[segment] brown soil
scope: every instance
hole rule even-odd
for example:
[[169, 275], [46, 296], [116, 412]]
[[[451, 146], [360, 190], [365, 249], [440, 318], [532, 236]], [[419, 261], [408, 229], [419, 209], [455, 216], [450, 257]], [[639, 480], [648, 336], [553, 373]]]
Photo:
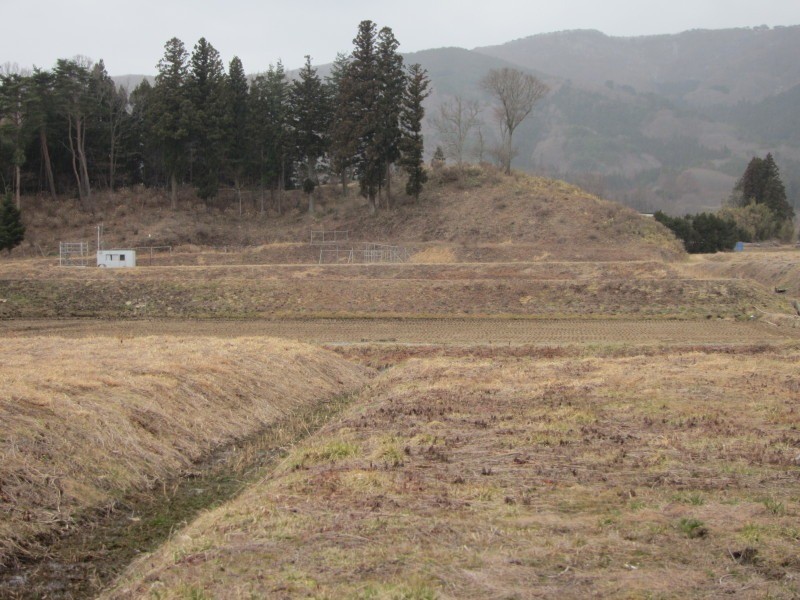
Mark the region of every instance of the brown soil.
[[173, 337], [213, 337], [229, 339], [257, 336], [275, 337], [331, 346], [420, 345], [451, 346], [486, 346], [493, 351], [502, 351], [502, 346], [548, 346], [589, 345], [595, 347], [633, 346], [641, 351], [642, 346], [778, 344], [800, 339], [800, 329], [776, 327], [759, 321], [742, 322], [713, 319], [696, 321], [658, 320], [521, 320], [477, 319], [360, 319], [201, 320], [138, 320], [116, 321], [87, 319], [71, 320], [14, 320], [0, 321], [0, 335], [6, 338], [40, 336], [54, 336], [62, 338], [109, 337], [122, 340], [155, 335]]

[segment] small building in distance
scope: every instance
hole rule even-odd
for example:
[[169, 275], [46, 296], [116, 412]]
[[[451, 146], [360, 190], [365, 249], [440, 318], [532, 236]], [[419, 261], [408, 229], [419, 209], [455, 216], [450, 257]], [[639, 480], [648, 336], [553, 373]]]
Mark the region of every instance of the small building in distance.
[[97, 251], [97, 266], [102, 267], [115, 268], [136, 267], [136, 251], [131, 249], [112, 249], [110, 250], [101, 250]]

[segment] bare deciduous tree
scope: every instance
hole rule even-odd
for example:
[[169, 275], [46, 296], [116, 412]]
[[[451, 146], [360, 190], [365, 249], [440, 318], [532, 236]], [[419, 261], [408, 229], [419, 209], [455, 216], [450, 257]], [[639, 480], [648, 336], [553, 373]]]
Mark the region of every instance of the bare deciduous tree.
[[432, 119], [432, 123], [437, 132], [442, 146], [446, 156], [454, 160], [460, 169], [464, 161], [471, 133], [479, 124], [480, 104], [476, 101], [467, 101], [456, 95], [450, 102], [446, 102], [440, 105], [438, 114]]
[[496, 153], [500, 160], [506, 174], [510, 174], [512, 158], [515, 154], [512, 138], [515, 130], [530, 113], [535, 105], [549, 90], [547, 85], [535, 77], [510, 68], [491, 69], [482, 81], [483, 88], [493, 96], [499, 103], [494, 109], [494, 115], [500, 125], [501, 133], [501, 146]]

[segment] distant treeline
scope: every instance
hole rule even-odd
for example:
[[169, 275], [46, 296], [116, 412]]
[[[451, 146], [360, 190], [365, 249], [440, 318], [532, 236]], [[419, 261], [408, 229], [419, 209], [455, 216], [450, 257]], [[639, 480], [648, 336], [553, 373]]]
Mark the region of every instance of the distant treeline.
[[364, 20], [359, 26], [351, 54], [338, 56], [330, 75], [322, 81], [308, 57], [296, 80], [289, 81], [280, 62], [248, 81], [240, 58], [233, 57], [226, 72], [218, 51], [203, 37], [189, 53], [179, 38], [167, 41], [153, 85], [145, 80], [129, 94], [112, 81], [102, 60], [95, 64], [84, 58], [60, 59], [52, 70], [35, 69], [32, 73], [5, 72], [0, 78], [0, 188], [14, 192], [18, 203], [21, 193], [74, 194], [90, 209], [93, 190], [135, 185], [169, 188], [174, 205], [179, 184], [191, 184], [201, 199], [215, 198], [222, 185], [239, 191], [244, 185], [273, 191], [299, 187], [311, 194], [323, 174], [345, 184], [354, 178], [373, 209], [377, 208], [384, 189], [390, 188], [392, 165], [401, 165], [408, 173], [407, 193], [418, 197], [423, 182], [422, 102], [428, 93], [428, 74], [418, 65], [404, 66], [392, 29]]

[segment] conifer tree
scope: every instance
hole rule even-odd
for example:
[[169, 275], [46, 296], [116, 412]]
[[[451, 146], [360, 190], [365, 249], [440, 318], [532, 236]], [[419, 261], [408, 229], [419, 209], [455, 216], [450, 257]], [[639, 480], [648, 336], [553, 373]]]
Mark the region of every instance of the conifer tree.
[[328, 130], [330, 123], [330, 103], [326, 89], [316, 71], [311, 65], [311, 57], [307, 55], [305, 65], [300, 71], [298, 79], [293, 82], [291, 90], [292, 126], [298, 157], [304, 164], [305, 169], [303, 187], [307, 194], [309, 203], [308, 208], [309, 212], [313, 212], [314, 208], [312, 192], [318, 183], [316, 169], [318, 161], [325, 153], [328, 143]]
[[272, 193], [278, 190], [278, 200], [277, 204], [278, 214], [282, 213], [282, 198], [288, 176], [291, 161], [289, 117], [289, 86], [282, 63], [279, 61], [276, 66], [270, 66], [266, 74], [258, 75], [254, 80], [250, 90], [250, 117], [252, 169], [262, 188], [262, 213], [264, 208], [263, 193], [264, 186], [268, 186]]
[[143, 79], [130, 94], [131, 126], [127, 135], [123, 137], [123, 146], [122, 153], [125, 170], [131, 183], [142, 183], [149, 186], [158, 184], [158, 174], [163, 173], [163, 163], [161, 155], [161, 148], [156, 145], [152, 131], [152, 116], [153, 88], [147, 79]]
[[350, 66], [347, 71], [347, 83], [352, 114], [357, 117], [356, 127], [357, 137], [354, 160], [362, 195], [368, 199], [371, 211], [375, 212], [377, 208], [376, 200], [384, 175], [383, 163], [379, 143], [380, 116], [379, 107], [381, 90], [378, 75], [376, 40], [376, 26], [372, 21], [366, 20], [360, 23], [357, 35], [353, 41], [354, 45]]
[[92, 107], [89, 92], [90, 71], [88, 62], [79, 58], [74, 60], [58, 59], [55, 71], [55, 87], [58, 111], [61, 116], [67, 120], [67, 141], [71, 159], [71, 165], [81, 203], [87, 208], [92, 209], [90, 204], [91, 194], [91, 185], [89, 174], [87, 147], [87, 137]]
[[755, 157], [751, 160], [742, 176], [736, 184], [732, 198], [732, 203], [736, 206], [743, 207], [750, 203], [763, 204], [767, 206], [779, 222], [790, 221], [794, 218], [794, 211], [787, 199], [785, 187], [780, 177], [779, 169], [770, 152], [764, 159]]
[[195, 46], [191, 57], [187, 87], [188, 97], [191, 103], [191, 118], [190, 139], [192, 154], [192, 179], [199, 197], [205, 200], [215, 197], [218, 193], [220, 176], [224, 155], [224, 144], [226, 133], [225, 84], [225, 75], [222, 61], [218, 52], [205, 38], [200, 38]]
[[227, 82], [227, 107], [228, 113], [227, 160], [233, 179], [240, 215], [242, 211], [241, 194], [241, 178], [246, 166], [246, 162], [249, 150], [248, 127], [249, 123], [248, 84], [242, 63], [238, 57], [234, 57], [230, 62]]
[[57, 194], [52, 161], [50, 151], [49, 132], [55, 116], [53, 85], [53, 77], [52, 73], [35, 68], [31, 78], [31, 92], [28, 96], [28, 103], [26, 111], [30, 125], [38, 139], [41, 168], [45, 176], [47, 188], [53, 201], [57, 200]]
[[20, 208], [22, 167], [26, 162], [25, 149], [27, 142], [28, 116], [25, 111], [29, 93], [30, 79], [16, 72], [0, 76], [0, 141], [6, 143], [11, 149], [11, 163], [13, 167], [13, 185], [14, 195], [17, 207]]
[[106, 184], [110, 189], [114, 189], [120, 145], [125, 128], [131, 124], [127, 110], [128, 100], [126, 92], [122, 89], [118, 89], [112, 78], [108, 74], [102, 59], [91, 68], [89, 83], [89, 95], [93, 110], [89, 124], [91, 134], [89, 154], [94, 158], [95, 179], [102, 168], [107, 179]]
[[10, 193], [6, 193], [0, 203], [0, 252], [4, 249], [10, 253], [13, 248], [17, 246], [23, 241], [26, 228], [22, 222], [20, 210], [15, 205]]
[[339, 53], [334, 62], [328, 79], [329, 95], [333, 100], [334, 107], [330, 129], [330, 159], [332, 171], [339, 177], [342, 188], [342, 195], [347, 197], [347, 185], [357, 149], [359, 115], [355, 112], [354, 93], [351, 79], [348, 74], [350, 63], [349, 56]]
[[177, 193], [178, 179], [183, 177], [188, 161], [188, 145], [191, 114], [191, 103], [187, 95], [186, 86], [188, 69], [187, 64], [188, 54], [182, 41], [177, 38], [172, 38], [166, 43], [164, 55], [157, 65], [158, 72], [152, 92], [149, 110], [153, 142], [160, 147], [165, 171], [169, 181], [171, 204], [173, 209], [177, 207]]
[[406, 187], [407, 194], [414, 197], [417, 202], [427, 177], [423, 163], [424, 143], [421, 131], [424, 114], [423, 100], [431, 93], [428, 89], [429, 81], [426, 71], [418, 64], [413, 64], [408, 70], [407, 85], [403, 95], [402, 110], [400, 117], [402, 134], [400, 142], [401, 156], [401, 163], [408, 176]]
[[399, 44], [390, 28], [386, 26], [379, 31], [377, 43], [377, 67], [379, 83], [378, 124], [376, 143], [384, 175], [381, 183], [385, 183], [387, 208], [391, 206], [391, 168], [400, 156], [400, 141], [401, 137], [400, 116], [406, 82], [402, 56], [397, 52]]

